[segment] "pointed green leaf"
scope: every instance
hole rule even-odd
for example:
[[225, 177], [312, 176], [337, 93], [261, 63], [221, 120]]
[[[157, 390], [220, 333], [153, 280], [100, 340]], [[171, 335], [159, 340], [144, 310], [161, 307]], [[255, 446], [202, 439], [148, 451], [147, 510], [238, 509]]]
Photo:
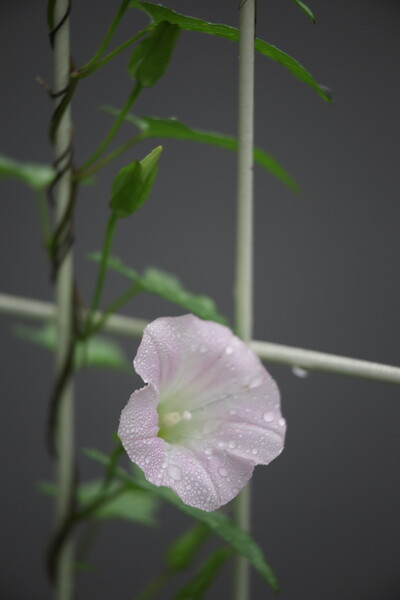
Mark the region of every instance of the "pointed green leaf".
[[[109, 257], [107, 267], [121, 274], [129, 279], [144, 291], [158, 296], [168, 301], [178, 305], [205, 320], [212, 320], [220, 323], [227, 324], [226, 318], [219, 313], [213, 300], [207, 296], [203, 295], [194, 294], [186, 290], [180, 281], [176, 276], [155, 268], [147, 268], [142, 275], [127, 267], [118, 257]], [[99, 262], [101, 258], [101, 253], [94, 253], [87, 256], [92, 260]]]
[[154, 85], [164, 74], [168, 66], [171, 57], [180, 32], [180, 28], [166, 20], [158, 22], [148, 36], [136, 46], [131, 56], [128, 67], [129, 74], [139, 83], [144, 87], [149, 87]]
[[158, 169], [158, 161], [162, 151], [162, 147], [158, 146], [144, 158], [140, 161], [135, 161], [120, 170], [113, 182], [111, 192], [110, 208], [114, 211], [119, 218], [125, 218], [129, 216], [145, 203], [151, 191]]
[[186, 569], [195, 559], [203, 543], [208, 536], [210, 532], [209, 528], [203, 524], [201, 523], [195, 525], [171, 543], [167, 551], [166, 559], [167, 567], [171, 570], [178, 571]]
[[231, 556], [232, 552], [229, 548], [219, 548], [210, 555], [203, 563], [192, 579], [185, 585], [181, 588], [175, 596], [175, 600], [201, 600], [213, 582], [226, 560]]
[[316, 19], [311, 9], [305, 4], [300, 0], [292, 0], [295, 5], [315, 24], [316, 23]]
[[0, 156], [0, 178], [11, 178], [18, 179], [31, 188], [36, 191], [46, 188], [53, 180], [56, 174], [54, 169], [48, 165], [31, 163], [24, 163], [13, 160], [1, 155]]
[[[197, 142], [212, 145], [233, 151], [237, 151], [238, 147], [238, 141], [233, 137], [218, 133], [191, 128], [175, 118], [168, 118], [164, 119], [151, 117], [147, 117], [139, 118], [129, 113], [125, 119], [135, 125], [141, 132], [137, 139], [161, 138], [178, 139]], [[298, 185], [286, 170], [271, 156], [258, 147], [254, 147], [254, 161], [271, 173], [290, 188], [294, 191], [298, 191]], [[103, 107], [108, 113], [118, 116], [120, 111], [107, 107]]]
[[[212, 23], [196, 18], [183, 15], [161, 5], [133, 0], [131, 5], [144, 11], [152, 18], [155, 23], [162, 21], [167, 21], [172, 24], [178, 25], [182, 30], [194, 31], [221, 37], [234, 41], [238, 41], [239, 37], [238, 29], [225, 25]], [[297, 78], [307, 84], [312, 88], [325, 100], [329, 102], [331, 98], [324, 86], [320, 86], [306, 69], [296, 60], [278, 48], [256, 37], [255, 42], [255, 50], [283, 66]]]
[[[116, 496], [115, 492], [118, 488], [118, 484], [114, 483], [108, 486], [104, 497], [104, 502], [100, 503], [90, 515], [97, 520], [120, 519], [136, 522], [149, 526], [153, 526], [157, 524], [155, 513], [158, 506], [158, 500], [154, 495], [142, 490], [136, 490], [128, 488]], [[103, 481], [100, 479], [81, 483], [78, 489], [78, 496], [79, 508], [83, 510], [94, 502], [102, 493]], [[47, 482], [39, 482], [38, 487], [43, 493], [54, 496], [56, 495], [57, 487], [53, 483]]]
[[[248, 560], [257, 571], [269, 584], [273, 590], [279, 591], [279, 585], [276, 577], [272, 569], [266, 560], [261, 549], [250, 534], [240, 529], [223, 513], [219, 511], [211, 512], [206, 512], [186, 505], [180, 499], [171, 489], [164, 487], [157, 487], [144, 480], [136, 479], [135, 481], [124, 469], [118, 468], [115, 471], [115, 476], [134, 489], [143, 489], [152, 492], [160, 498], [176, 507], [180, 511], [196, 520], [205, 524], [218, 536], [226, 542], [237, 552]], [[87, 449], [83, 452], [89, 457], [107, 467], [110, 462], [110, 458], [99, 451], [95, 449]]]
[[[101, 336], [94, 336], [85, 343], [78, 343], [75, 356], [75, 367], [78, 369], [84, 367], [94, 367], [131, 372], [131, 366], [119, 344], [111, 339]], [[20, 338], [43, 347], [51, 351], [55, 351], [57, 347], [57, 335], [55, 326], [51, 323], [49, 323], [40, 328], [17, 325], [14, 330], [16, 335]]]

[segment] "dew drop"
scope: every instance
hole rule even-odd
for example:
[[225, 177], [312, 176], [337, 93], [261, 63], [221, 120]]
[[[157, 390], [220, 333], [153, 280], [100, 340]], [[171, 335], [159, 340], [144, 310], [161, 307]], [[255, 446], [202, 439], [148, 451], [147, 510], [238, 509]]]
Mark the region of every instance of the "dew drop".
[[180, 481], [182, 478], [182, 472], [180, 467], [176, 465], [172, 464], [169, 464], [167, 468], [167, 475], [176, 481]]
[[257, 448], [253, 448], [251, 451], [253, 455], [257, 455], [258, 454], [258, 450]]
[[229, 441], [228, 445], [230, 449], [233, 449], [237, 447], [237, 445], [235, 441], [231, 440], [232, 441]]
[[228, 470], [223, 467], [219, 468], [219, 474], [223, 477], [227, 477], [228, 475]]
[[263, 379], [262, 375], [260, 375], [256, 377], [249, 383], [249, 388], [253, 388], [257, 387], [262, 383]]
[[230, 355], [231, 354], [233, 353], [233, 348], [231, 346], [227, 346], [225, 350], [226, 354]]
[[263, 414], [263, 420], [266, 422], [270, 423], [274, 421], [275, 419], [275, 417], [273, 413], [268, 411]]
[[190, 411], [186, 410], [185, 410], [182, 415], [183, 419], [186, 420], [190, 420], [192, 417], [192, 413]]
[[293, 366], [292, 369], [292, 374], [300, 378], [304, 378], [308, 377], [309, 374], [308, 371], [303, 368], [299, 366]]
[[278, 424], [282, 427], [286, 425], [286, 420], [284, 418], [281, 418], [278, 420]]
[[205, 452], [207, 455], [211, 455], [212, 453], [212, 449], [211, 447], [207, 447], [205, 450]]
[[150, 462], [150, 457], [146, 456], [148, 457], [145, 457], [145, 461], [144, 459], [145, 464], [149, 464]]

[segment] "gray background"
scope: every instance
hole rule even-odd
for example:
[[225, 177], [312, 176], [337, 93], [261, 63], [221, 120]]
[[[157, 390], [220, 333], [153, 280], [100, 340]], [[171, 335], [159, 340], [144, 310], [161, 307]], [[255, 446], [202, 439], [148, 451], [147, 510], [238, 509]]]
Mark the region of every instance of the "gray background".
[[[330, 107], [307, 86], [293, 79], [283, 68], [258, 55], [256, 62], [256, 141], [285, 165], [303, 188], [296, 196], [262, 170], [256, 168], [255, 271], [255, 338], [268, 340], [398, 365], [399, 241], [398, 163], [399, 147], [399, 4], [393, 1], [327, 0], [312, 3], [319, 23], [314, 27], [288, 0], [259, 1], [258, 34], [293, 55], [334, 91], [335, 101]], [[287, 367], [269, 367], [281, 387], [283, 410], [289, 424], [284, 454], [268, 468], [257, 467], [254, 479], [254, 531], [282, 583], [281, 600], [392, 600], [400, 598], [399, 390], [396, 386], [314, 373], [304, 380], [294, 376]], [[235, 156], [218, 149], [166, 140], [159, 175], [150, 201], [135, 217], [120, 224], [113, 251], [137, 270], [152, 264], [178, 274], [189, 289], [214, 296], [222, 312], [232, 317], [235, 204]], [[1, 316], [2, 387], [1, 452], [2, 459], [0, 596], [9, 600], [49, 598], [42, 557], [52, 518], [51, 503], [34, 489], [36, 480], [50, 478], [53, 469], [44, 449], [44, 424], [52, 374], [52, 356], [14, 338], [12, 319]], [[0, 6], [1, 82], [0, 109], [1, 153], [23, 160], [50, 161], [52, 157], [46, 134], [51, 108], [47, 95], [33, 82], [36, 75], [51, 81], [51, 54], [47, 39], [44, 1], [3, 1]], [[194, 126], [234, 134], [236, 128], [237, 46], [225, 40], [184, 32], [165, 79], [141, 96], [135, 111], [141, 115], [176, 116]], [[79, 575], [79, 598], [133, 598], [152, 572], [158, 570], [168, 540], [188, 525], [173, 509], [164, 508], [159, 529], [150, 531], [121, 522], [104, 525], [93, 556], [97, 571]], [[1, 291], [42, 299], [52, 299], [47, 264], [41, 246], [34, 196], [17, 183], [1, 183]], [[94, 446], [109, 451], [120, 412], [139, 379], [102, 371], [88, 371], [77, 376], [77, 447]], [[124, 73], [129, 52], [81, 85], [76, 95], [74, 115], [78, 164], [85, 160], [109, 125], [111, 118], [97, 109], [102, 102], [121, 107], [132, 85]], [[76, 269], [82, 296], [88, 302], [96, 271], [83, 255], [100, 247], [107, 212], [108, 188], [117, 169], [131, 159], [143, 156], [155, 143], [149, 142], [107, 168], [96, 187], [82, 189], [77, 212]], [[73, 5], [73, 55], [78, 66], [91, 58], [118, 3], [85, 1]], [[170, 7], [213, 21], [237, 25], [236, 0], [169, 0]], [[181, 311], [155, 299], [139, 298], [124, 309], [126, 314], [149, 318]], [[144, 15], [131, 11], [115, 39], [122, 42], [147, 21]], [[229, 593], [229, 568], [207, 597], [214, 600]], [[272, 594], [255, 574], [252, 598], [273, 598]], [[119, 277], [108, 277], [105, 301], [124, 286]], [[85, 458], [81, 459], [82, 476], [96, 476], [98, 469]], [[127, 355], [133, 358], [138, 342], [125, 340]], [[123, 142], [132, 133], [127, 124], [118, 139]]]

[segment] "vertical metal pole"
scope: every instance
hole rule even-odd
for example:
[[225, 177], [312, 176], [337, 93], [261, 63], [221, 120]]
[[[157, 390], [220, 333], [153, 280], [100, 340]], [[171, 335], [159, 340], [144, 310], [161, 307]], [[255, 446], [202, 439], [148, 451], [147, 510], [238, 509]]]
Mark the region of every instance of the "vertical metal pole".
[[[73, 382], [71, 376], [63, 389], [59, 404], [59, 409], [55, 435], [57, 455], [57, 472], [56, 529], [60, 527], [69, 511], [74, 482], [74, 425]], [[58, 343], [56, 361], [56, 375], [58, 378], [65, 364], [70, 346], [73, 329], [72, 317], [73, 263], [73, 255], [71, 247], [58, 267], [56, 275], [56, 298]], [[72, 131], [71, 112], [69, 104], [62, 116], [55, 133], [55, 165], [60, 176], [54, 190], [54, 196], [56, 207], [56, 225], [60, 223], [64, 217], [72, 195], [72, 170], [71, 161]], [[54, 91], [61, 94], [55, 98], [55, 109], [61, 103], [64, 96], [62, 91], [67, 89], [70, 83], [70, 44], [69, 15], [70, 5], [68, 0], [56, 0], [54, 10]], [[65, 542], [60, 552], [56, 571], [55, 594], [57, 600], [72, 600], [74, 594], [73, 587], [73, 544], [71, 538]]]
[[[247, 343], [252, 339], [253, 319], [253, 141], [254, 119], [254, 48], [255, 26], [255, 0], [241, 0], [239, 8], [239, 79], [238, 102], [238, 169], [237, 192], [237, 236], [236, 259], [235, 308], [235, 317], [236, 333]], [[250, 590], [249, 567], [247, 560], [238, 556], [235, 569], [234, 588], [233, 596], [235, 600], [250, 600]], [[247, 531], [250, 529], [251, 516], [250, 507], [250, 488], [248, 484], [239, 495], [235, 502], [235, 520], [238, 526]]]

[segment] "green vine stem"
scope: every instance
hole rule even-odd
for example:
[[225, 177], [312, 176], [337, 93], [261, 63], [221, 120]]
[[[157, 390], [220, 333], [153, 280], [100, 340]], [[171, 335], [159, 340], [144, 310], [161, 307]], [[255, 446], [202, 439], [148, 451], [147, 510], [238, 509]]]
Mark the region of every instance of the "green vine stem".
[[[55, 530], [59, 530], [69, 515], [74, 491], [74, 405], [73, 378], [69, 377], [61, 392], [55, 432], [55, 440], [57, 452], [56, 478], [57, 488]], [[59, 378], [64, 369], [72, 343], [73, 329], [73, 256], [70, 247], [56, 271], [56, 318], [58, 337], [56, 360], [56, 377]], [[53, 191], [56, 209], [56, 226], [62, 222], [69, 207], [73, 191], [72, 174], [72, 126], [70, 104], [67, 103], [57, 123], [54, 140], [55, 152], [55, 163], [58, 175], [56, 184]], [[70, 3], [66, 0], [51, 1], [53, 28], [51, 35], [54, 47], [54, 70], [55, 114], [70, 89], [70, 42], [69, 19]], [[73, 572], [73, 545], [71, 537], [63, 546], [58, 556], [55, 571], [55, 596], [57, 600], [72, 600], [74, 595]]]
[[78, 176], [85, 171], [102, 155], [115, 136], [129, 111], [134, 104], [142, 89], [142, 86], [138, 83], [136, 83], [123, 108], [114, 122], [109, 132], [93, 154], [84, 164], [80, 169]]
[[105, 278], [107, 269], [107, 265], [113, 239], [118, 218], [115, 212], [112, 212], [109, 219], [106, 229], [105, 239], [100, 263], [99, 265], [97, 278], [92, 303], [90, 309], [84, 328], [84, 336], [88, 336], [91, 332], [92, 321], [94, 312], [98, 309], [101, 298]]
[[[238, 140], [237, 217], [236, 268], [235, 295], [235, 318], [236, 332], [245, 342], [249, 343], [252, 337], [253, 317], [253, 146], [254, 92], [254, 48], [255, 26], [255, 0], [241, 0], [239, 8], [239, 78], [238, 101]], [[250, 595], [249, 563], [242, 557], [237, 556], [235, 560], [233, 596], [234, 600], [250, 600]], [[251, 518], [250, 513], [250, 488], [248, 484], [234, 501], [234, 515], [236, 524], [245, 531], [249, 531]]]
[[107, 164], [129, 149], [136, 145], [140, 139], [139, 135], [129, 140], [121, 146], [117, 148], [113, 151], [107, 155], [101, 160], [83, 172], [81, 172], [75, 176], [75, 181], [82, 181], [92, 176], [101, 169]]
[[71, 74], [72, 79], [82, 79], [87, 77], [99, 69], [123, 51], [130, 46], [136, 41], [142, 37], [151, 30], [151, 26], [149, 26], [128, 39], [100, 60], [96, 62], [90, 61], [88, 64]]

